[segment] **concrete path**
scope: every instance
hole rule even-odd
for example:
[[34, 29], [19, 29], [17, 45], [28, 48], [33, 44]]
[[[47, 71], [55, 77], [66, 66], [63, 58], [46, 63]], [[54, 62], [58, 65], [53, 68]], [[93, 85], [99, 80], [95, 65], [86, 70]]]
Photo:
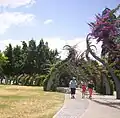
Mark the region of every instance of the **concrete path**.
[[81, 95], [80, 90], [77, 90], [76, 95], [76, 99], [70, 99], [70, 94], [66, 94], [65, 97], [65, 101], [63, 106], [60, 110], [53, 118], [80, 118], [80, 116], [84, 113], [87, 108], [89, 103], [87, 99], [81, 99]]
[[116, 100], [114, 96], [108, 96], [94, 95], [92, 100], [89, 100], [89, 106], [84, 114], [79, 118], [120, 118], [120, 100]]
[[52, 118], [120, 118], [120, 100], [116, 100], [115, 97], [116, 96], [105, 96], [96, 94], [96, 93], [94, 94], [92, 99], [90, 100], [86, 98], [87, 99], [81, 99], [81, 95], [80, 90], [77, 90], [76, 99], [70, 99], [70, 94], [66, 94], [65, 97], [65, 101], [63, 106], [57, 114], [56, 112], [56, 115]]

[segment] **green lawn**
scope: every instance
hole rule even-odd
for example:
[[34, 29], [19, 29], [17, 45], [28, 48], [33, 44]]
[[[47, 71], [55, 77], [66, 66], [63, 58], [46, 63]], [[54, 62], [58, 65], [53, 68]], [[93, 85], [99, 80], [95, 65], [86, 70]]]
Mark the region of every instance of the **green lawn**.
[[64, 94], [55, 92], [45, 92], [39, 87], [35, 87], [17, 86], [8, 86], [0, 85], [0, 118], [52, 118], [55, 113], [62, 107], [64, 99]]

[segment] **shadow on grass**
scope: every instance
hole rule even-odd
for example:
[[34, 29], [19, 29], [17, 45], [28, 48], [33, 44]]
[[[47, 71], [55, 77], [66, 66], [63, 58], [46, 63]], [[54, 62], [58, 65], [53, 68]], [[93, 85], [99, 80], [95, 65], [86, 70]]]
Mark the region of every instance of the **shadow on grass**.
[[104, 105], [115, 108], [120, 110], [120, 102], [116, 103], [117, 102], [106, 102], [108, 100], [104, 100], [105, 102], [103, 102], [98, 100], [92, 99], [92, 101], [102, 105]]

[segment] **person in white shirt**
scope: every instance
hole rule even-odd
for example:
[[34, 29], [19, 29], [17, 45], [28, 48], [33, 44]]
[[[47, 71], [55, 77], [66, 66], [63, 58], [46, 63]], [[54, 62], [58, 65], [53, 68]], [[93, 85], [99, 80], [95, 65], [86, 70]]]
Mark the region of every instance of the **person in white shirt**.
[[71, 99], [74, 99], [75, 97], [76, 89], [77, 85], [76, 78], [74, 76], [71, 81], [70, 79], [69, 86], [71, 90]]

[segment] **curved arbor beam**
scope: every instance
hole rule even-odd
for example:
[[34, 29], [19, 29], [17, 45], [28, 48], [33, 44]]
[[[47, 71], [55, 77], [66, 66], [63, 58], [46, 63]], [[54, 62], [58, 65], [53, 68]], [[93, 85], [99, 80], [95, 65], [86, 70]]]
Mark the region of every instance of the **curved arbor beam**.
[[[71, 66], [70, 69], [74, 69], [73, 70], [76, 74], [76, 75], [78, 79], [80, 75], [86, 76], [83, 71], [85, 71], [84, 68], [84, 64], [85, 66], [86, 62], [84, 58], [86, 57], [84, 56], [86, 52], [86, 49], [83, 53], [79, 52], [78, 54], [78, 51], [76, 49], [77, 44], [73, 46], [66, 45], [62, 48], [65, 50], [68, 50], [68, 57], [66, 59], [70, 66]], [[83, 78], [85, 77], [80, 77]]]
[[72, 65], [70, 63], [63, 61], [58, 63], [57, 63], [53, 68], [50, 74], [48, 79], [47, 86], [46, 90], [48, 91], [52, 90], [53, 85], [54, 87], [54, 91], [59, 84], [59, 80], [62, 73], [66, 71], [68, 73], [72, 76], [72, 75], [76, 75], [76, 71], [77, 73], [76, 69], [72, 68]]
[[[102, 86], [103, 86], [105, 82], [106, 89], [106, 93], [104, 94], [111, 95], [110, 88], [109, 82], [110, 84], [109, 80], [108, 80], [106, 75], [102, 72], [101, 73], [101, 77], [105, 77], [101, 80], [105, 80], [102, 82]], [[92, 66], [92, 61], [94, 61], [89, 58], [89, 53], [90, 53], [87, 49], [86, 54], [86, 59], [87, 59], [89, 64]], [[97, 49], [95, 45], [90, 45], [90, 41], [89, 44], [91, 49], [92, 47], [95, 48], [96, 51]], [[93, 74], [91, 72], [91, 77], [95, 79], [93, 80], [95, 83], [96, 86], [96, 80], [94, 76], [92, 76]], [[95, 66], [98, 71], [100, 69], [98, 67], [94, 65]], [[99, 91], [102, 93], [103, 93], [103, 91]], [[90, 50], [95, 51], [93, 49]], [[101, 89], [102, 89], [102, 88], [101, 87]]]
[[82, 71], [82, 67], [81, 69], [78, 67], [76, 67], [73, 65], [72, 64], [70, 61], [65, 61], [67, 62], [62, 61], [64, 62], [60, 62], [57, 64], [56, 65], [53, 70], [52, 70], [48, 79], [49, 79], [47, 83], [47, 87], [46, 90], [48, 91], [52, 90], [53, 85], [55, 88], [53, 89], [57, 89], [56, 88], [59, 84], [59, 80], [61, 76], [62, 73], [66, 71], [66, 73], [70, 74], [72, 76], [70, 77], [75, 76], [77, 77], [77, 80], [79, 80], [79, 76], [80, 72], [82, 76], [84, 73]]
[[85, 62], [84, 57], [84, 51], [82, 54], [78, 54], [76, 50], [75, 51], [75, 46], [72, 47], [68, 45], [67, 45], [62, 48], [69, 51], [68, 56], [65, 60], [56, 64], [53, 68], [54, 68], [51, 72], [49, 76], [46, 89], [47, 91], [52, 90], [52, 86], [56, 87], [55, 88], [59, 85], [58, 81], [59, 83], [60, 74], [61, 76], [62, 71], [68, 71], [66, 72], [71, 73], [71, 76], [76, 76], [78, 81], [78, 78], [81, 78], [78, 76], [83, 75], [84, 77], [86, 76], [83, 71], [85, 70], [83, 69], [82, 69], [81, 65], [85, 65], [83, 63]]
[[106, 63], [105, 62], [105, 61], [101, 59], [97, 56], [96, 55], [92, 50], [90, 44], [90, 42], [89, 42], [92, 37], [91, 38], [91, 34], [88, 34], [86, 39], [87, 49], [94, 58], [102, 64], [103, 64], [104, 68], [105, 66], [106, 68], [110, 73], [115, 83], [117, 95], [116, 98], [119, 99], [120, 99], [120, 81], [114, 73], [114, 69], [112, 67], [108, 67], [110, 66]]
[[[89, 56], [89, 52], [90, 51], [86, 50], [82, 53], [77, 53], [79, 52], [75, 49], [77, 45], [76, 45], [72, 47], [68, 45], [64, 46], [64, 50], [65, 49], [69, 51], [67, 60], [69, 60], [69, 64], [70, 62], [72, 66], [73, 64], [73, 69], [74, 67], [77, 71], [78, 69], [77, 75], [79, 75], [84, 76], [81, 78], [86, 79], [84, 78], [88, 79], [88, 76], [91, 76], [92, 78], [92, 74], [88, 65], [91, 65], [91, 61], [93, 61], [89, 58], [88, 54]], [[89, 62], [85, 61], [85, 55], [86, 57], [86, 58], [88, 61]], [[97, 48], [93, 45], [90, 45], [95, 48]]]

